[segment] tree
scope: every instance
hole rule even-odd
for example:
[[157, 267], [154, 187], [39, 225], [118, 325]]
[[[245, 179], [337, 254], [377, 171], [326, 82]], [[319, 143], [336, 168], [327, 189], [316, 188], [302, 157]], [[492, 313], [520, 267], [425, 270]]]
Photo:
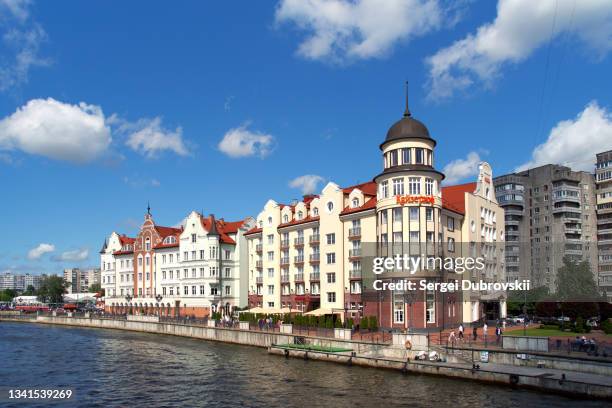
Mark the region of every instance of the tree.
[[11, 289], [6, 289], [0, 292], [0, 301], [6, 302], [10, 302], [17, 296], [17, 292], [15, 290]]
[[43, 278], [41, 284], [40, 288], [38, 292], [38, 300], [45, 303], [63, 303], [63, 296], [66, 291], [66, 288], [71, 285], [63, 277], [55, 276], [48, 276]]
[[27, 289], [24, 291], [23, 295], [26, 296], [31, 296], [36, 295], [36, 290], [33, 285], [28, 285]]
[[601, 300], [601, 294], [599, 293], [588, 261], [577, 262], [566, 256], [563, 260], [564, 264], [558, 271], [557, 282], [558, 282], [556, 295], [559, 301], [567, 302], [568, 301], [597, 301]]
[[101, 284], [99, 283], [94, 283], [88, 287], [88, 292], [92, 293], [96, 293], [101, 292]]

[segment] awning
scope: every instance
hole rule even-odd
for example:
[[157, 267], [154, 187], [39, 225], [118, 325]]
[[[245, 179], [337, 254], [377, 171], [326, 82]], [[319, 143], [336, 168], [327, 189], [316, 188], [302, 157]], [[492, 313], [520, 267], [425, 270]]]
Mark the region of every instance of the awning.
[[303, 315], [316, 316], [330, 315], [335, 314], [342, 315], [342, 311], [335, 311], [331, 309], [327, 308], [319, 308], [306, 313]]
[[264, 312], [263, 308], [259, 307], [256, 307], [246, 310], [246, 312], [251, 313], [262, 313]]
[[287, 307], [285, 307], [281, 309], [281, 313], [285, 314], [292, 313], [302, 313], [302, 311], [298, 309], [291, 309]]

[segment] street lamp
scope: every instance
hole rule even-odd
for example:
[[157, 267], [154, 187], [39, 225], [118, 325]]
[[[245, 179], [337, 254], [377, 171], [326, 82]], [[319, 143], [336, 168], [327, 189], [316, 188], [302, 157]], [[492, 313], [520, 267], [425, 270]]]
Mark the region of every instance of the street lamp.
[[161, 307], [162, 309], [161, 300], [163, 299], [162, 295], [158, 294], [155, 296], [156, 302], [157, 300], [158, 310], [158, 316], [161, 316]]

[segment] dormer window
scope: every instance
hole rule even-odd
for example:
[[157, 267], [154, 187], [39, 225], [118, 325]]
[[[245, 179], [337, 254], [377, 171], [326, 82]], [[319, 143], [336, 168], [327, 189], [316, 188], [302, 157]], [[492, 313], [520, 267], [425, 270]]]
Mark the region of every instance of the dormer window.
[[302, 211], [298, 211], [297, 216], [299, 221], [300, 220], [303, 218], [303, 213]]
[[359, 199], [357, 198], [353, 198], [352, 201], [352, 207], [355, 208], [359, 207]]
[[259, 224], [259, 228], [263, 228], [263, 221], [260, 220], [258, 224]]
[[319, 214], [318, 209], [319, 208], [315, 207], [313, 209], [313, 214], [314, 216], [318, 216]]
[[288, 216], [286, 213], [283, 217], [283, 222], [286, 223], [289, 221]]
[[176, 240], [174, 236], [169, 236], [165, 238], [163, 242], [165, 244], [172, 244], [176, 243]]

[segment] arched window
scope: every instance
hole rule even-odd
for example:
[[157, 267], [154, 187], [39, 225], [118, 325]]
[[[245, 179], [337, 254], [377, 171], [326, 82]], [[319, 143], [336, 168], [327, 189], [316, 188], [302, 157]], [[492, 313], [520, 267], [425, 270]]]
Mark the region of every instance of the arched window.
[[268, 217], [268, 225], [272, 225], [272, 217]]
[[286, 213], [283, 217], [283, 222], [286, 223], [290, 220], [288, 220], [288, 216]]
[[319, 214], [318, 209], [319, 208], [315, 207], [313, 209], [313, 214], [314, 216], [318, 216]]
[[334, 205], [332, 201], [329, 201], [327, 204], [327, 208], [328, 212], [332, 213], [331, 212], [333, 211]]
[[359, 207], [359, 199], [355, 197], [355, 198], [352, 199], [352, 207], [355, 208]]
[[303, 213], [302, 211], [298, 211], [297, 217], [298, 215], [298, 220], [301, 220], [303, 217]]
[[146, 238], [145, 245], [145, 249], [146, 251], [150, 251], [151, 247], [150, 240], [150, 238]]
[[176, 243], [176, 240], [174, 236], [169, 236], [164, 239], [164, 244], [172, 244]]

